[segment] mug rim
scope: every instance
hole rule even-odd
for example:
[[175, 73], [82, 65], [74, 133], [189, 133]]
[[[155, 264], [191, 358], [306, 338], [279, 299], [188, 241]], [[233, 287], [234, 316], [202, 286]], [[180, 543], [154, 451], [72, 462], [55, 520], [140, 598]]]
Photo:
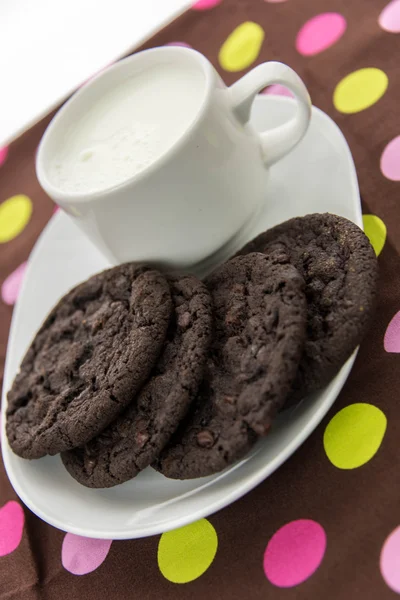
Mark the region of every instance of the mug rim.
[[[61, 107], [54, 116], [45, 131], [40, 141], [36, 156], [36, 174], [41, 186], [54, 201], [63, 203], [86, 202], [100, 200], [112, 193], [125, 190], [137, 182], [150, 176], [167, 162], [184, 146], [206, 111], [209, 105], [214, 83], [214, 68], [205, 56], [196, 50], [190, 48], [175, 46], [162, 46], [141, 51], [120, 60], [98, 73], [73, 94]], [[113, 73], [125, 70], [129, 65], [140, 61], [145, 56], [153, 55], [169, 55], [173, 56], [185, 55], [191, 58], [194, 63], [201, 68], [205, 79], [204, 84], [204, 91], [202, 101], [192, 121], [179, 138], [164, 152], [155, 160], [143, 170], [117, 184], [92, 192], [82, 192], [64, 191], [55, 185], [48, 176], [48, 169], [44, 157], [47, 146], [56, 134], [58, 126], [65, 118], [69, 111], [79, 103], [92, 88], [110, 77]]]

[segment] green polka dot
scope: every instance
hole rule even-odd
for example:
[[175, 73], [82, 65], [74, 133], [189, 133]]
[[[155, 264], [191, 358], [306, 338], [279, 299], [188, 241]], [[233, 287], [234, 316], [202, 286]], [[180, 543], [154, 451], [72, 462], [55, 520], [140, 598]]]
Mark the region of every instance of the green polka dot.
[[386, 430], [387, 420], [383, 412], [375, 406], [365, 403], [355, 403], [344, 408], [335, 415], [328, 424], [324, 433], [323, 442], [326, 454], [331, 463], [338, 468], [347, 470], [357, 468], [371, 460], [378, 450], [382, 442]]
[[206, 519], [202, 519], [191, 524], [175, 530], [162, 534], [159, 542], [158, 551], [158, 564], [161, 572], [165, 578], [174, 583], [188, 583], [200, 577], [211, 565], [217, 552], [218, 542], [216, 531], [210, 522]]
[[357, 113], [368, 108], [377, 102], [385, 94], [389, 81], [387, 75], [381, 70], [377, 68], [363, 68], [349, 74], [338, 83], [335, 89], [333, 97], [333, 102], [336, 109], [341, 112], [347, 114], [352, 114]]
[[32, 201], [25, 195], [20, 194], [9, 198], [0, 205], [0, 243], [5, 243], [11, 240], [21, 233], [28, 223], [32, 212]]
[[257, 59], [265, 36], [263, 28], [259, 24], [249, 21], [241, 24], [231, 33], [221, 47], [219, 54], [219, 63], [224, 70], [231, 72], [237, 72], [247, 68]]
[[384, 246], [386, 240], [387, 230], [385, 225], [383, 221], [378, 217], [371, 214], [363, 215], [364, 230], [372, 245], [378, 257]]

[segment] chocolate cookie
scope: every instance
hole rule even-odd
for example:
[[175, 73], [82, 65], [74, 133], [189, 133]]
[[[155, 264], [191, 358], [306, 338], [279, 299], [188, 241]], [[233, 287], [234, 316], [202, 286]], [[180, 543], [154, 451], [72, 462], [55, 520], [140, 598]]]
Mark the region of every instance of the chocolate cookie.
[[127, 410], [100, 434], [82, 448], [62, 453], [62, 460], [69, 473], [78, 481], [88, 487], [110, 487], [129, 480], [155, 460], [178, 426], [198, 390], [202, 377], [208, 349], [211, 341], [212, 319], [211, 298], [205, 286], [193, 276], [168, 277], [174, 309], [174, 316], [171, 321], [163, 351], [150, 379]]
[[369, 240], [358, 226], [344, 218], [330, 214], [315, 214], [290, 220], [261, 234], [240, 251], [240, 255], [256, 251], [268, 253], [281, 249], [290, 255], [290, 261], [299, 271], [305, 279], [308, 306], [307, 337], [302, 358], [291, 396], [288, 400], [287, 405], [299, 400], [309, 393], [318, 390], [328, 383], [360, 343], [367, 329], [375, 302], [377, 279], [377, 260]]
[[19, 372], [8, 395], [7, 422], [7, 435], [12, 450], [23, 458], [38, 458], [48, 454], [53, 454], [82, 445], [99, 433], [127, 406], [147, 378], [157, 359], [164, 342], [172, 309], [169, 287], [163, 276], [156, 271], [133, 264], [124, 264], [96, 275], [67, 293], [51, 312], [36, 335], [23, 361]]
[[197, 398], [187, 417], [154, 466], [167, 477], [181, 479], [200, 477], [218, 472], [246, 453], [260, 435], [267, 433], [273, 418], [284, 402], [296, 374], [304, 343], [306, 320], [306, 303], [303, 291], [304, 282], [294, 267], [287, 263], [287, 257], [280, 253], [272, 256], [256, 254], [235, 258], [217, 269], [206, 281], [213, 299], [215, 328], [205, 375]]

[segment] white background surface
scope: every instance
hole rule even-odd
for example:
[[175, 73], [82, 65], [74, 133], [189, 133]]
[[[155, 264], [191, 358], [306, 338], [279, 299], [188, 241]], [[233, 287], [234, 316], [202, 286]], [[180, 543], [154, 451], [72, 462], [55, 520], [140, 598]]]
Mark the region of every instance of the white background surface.
[[192, 4], [190, 0], [0, 0], [0, 147], [11, 141], [47, 113], [92, 75], [142, 42], [177, 16]]

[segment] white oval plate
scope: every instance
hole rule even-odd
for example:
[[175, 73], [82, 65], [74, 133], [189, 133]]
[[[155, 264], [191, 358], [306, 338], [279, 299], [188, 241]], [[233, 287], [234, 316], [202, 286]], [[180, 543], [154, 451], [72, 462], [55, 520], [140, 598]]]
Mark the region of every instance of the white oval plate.
[[[281, 417], [269, 436], [259, 442], [246, 458], [219, 474], [198, 480], [172, 481], [148, 468], [132, 481], [108, 490], [90, 490], [76, 483], [64, 469], [58, 456], [32, 461], [20, 459], [11, 452], [4, 433], [6, 400], [3, 396], [3, 435], [2, 452], [7, 473], [16, 492], [29, 508], [40, 517], [57, 528], [88, 537], [115, 539], [136, 538], [156, 534], [179, 527], [208, 515], [228, 505], [252, 489], [280, 466], [309, 436], [333, 404], [347, 377], [354, 361], [353, 356], [328, 387]], [[349, 148], [341, 132], [328, 116], [314, 107], [310, 129], [303, 141], [294, 151], [271, 170], [265, 209], [249, 237], [277, 223], [294, 216], [327, 211], [344, 216], [362, 226], [359, 192], [355, 170]], [[41, 235], [31, 256], [19, 300], [14, 312], [9, 342], [5, 373], [4, 390], [8, 390], [22, 358], [37, 328], [58, 298], [79, 281], [108, 266], [104, 259], [69, 219], [66, 215], [60, 212], [51, 221]], [[256, 128], [265, 129], [288, 119], [294, 110], [292, 99], [261, 96], [255, 102], [252, 121]]]

